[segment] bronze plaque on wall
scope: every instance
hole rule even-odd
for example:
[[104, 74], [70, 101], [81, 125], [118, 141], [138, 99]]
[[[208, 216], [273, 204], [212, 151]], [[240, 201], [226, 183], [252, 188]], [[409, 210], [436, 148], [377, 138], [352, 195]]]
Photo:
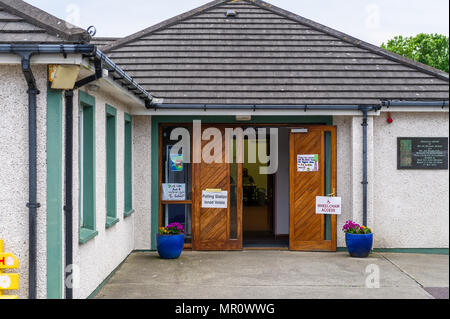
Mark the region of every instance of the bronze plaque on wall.
[[397, 159], [397, 165], [398, 169], [428, 169], [443, 170], [448, 169], [448, 138], [415, 138], [399, 137], [397, 144], [397, 150], [398, 154]]

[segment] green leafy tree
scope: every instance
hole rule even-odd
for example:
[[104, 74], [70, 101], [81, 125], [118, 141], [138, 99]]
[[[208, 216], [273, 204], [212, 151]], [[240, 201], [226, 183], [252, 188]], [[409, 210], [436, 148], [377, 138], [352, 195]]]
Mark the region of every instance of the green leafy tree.
[[386, 49], [390, 51], [411, 59], [433, 67], [449, 73], [449, 38], [443, 35], [437, 34], [428, 34], [422, 33], [412, 37], [397, 36], [387, 42], [387, 44], [382, 43], [382, 48]]

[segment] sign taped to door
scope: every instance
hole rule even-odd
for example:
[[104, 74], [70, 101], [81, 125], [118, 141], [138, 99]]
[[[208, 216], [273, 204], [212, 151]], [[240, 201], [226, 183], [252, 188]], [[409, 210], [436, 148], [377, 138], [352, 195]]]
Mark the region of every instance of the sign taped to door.
[[202, 193], [202, 208], [227, 208], [228, 206], [228, 192], [226, 191], [221, 191], [207, 190], [203, 190]]
[[316, 199], [316, 214], [323, 214], [340, 215], [341, 213], [341, 197], [335, 197], [317, 196]]
[[314, 154], [310, 155], [297, 155], [297, 171], [300, 172], [314, 172], [319, 171], [319, 155], [317, 154]]

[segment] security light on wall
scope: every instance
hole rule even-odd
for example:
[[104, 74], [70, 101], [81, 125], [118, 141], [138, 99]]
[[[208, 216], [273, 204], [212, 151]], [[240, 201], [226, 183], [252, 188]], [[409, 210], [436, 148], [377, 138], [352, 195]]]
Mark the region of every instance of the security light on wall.
[[236, 117], [236, 121], [249, 121], [253, 118], [252, 117], [251, 115], [239, 115], [237, 116]]
[[52, 89], [67, 90], [72, 90], [74, 87], [78, 77], [80, 69], [80, 65], [49, 65], [48, 69], [49, 75], [49, 80]]

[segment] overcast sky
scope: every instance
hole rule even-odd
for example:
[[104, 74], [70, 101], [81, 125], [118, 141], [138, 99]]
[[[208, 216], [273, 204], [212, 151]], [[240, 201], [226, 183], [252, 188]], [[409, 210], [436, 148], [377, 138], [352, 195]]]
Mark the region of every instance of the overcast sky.
[[[431, 33], [449, 34], [449, 0], [268, 0], [269, 3], [348, 34], [365, 41], [378, 45], [397, 35], [411, 36], [422, 32]], [[84, 28], [94, 24], [97, 30], [97, 36], [106, 37], [121, 37], [129, 35], [162, 21], [207, 3], [209, 0], [168, 0], [164, 1], [152, 0], [26, 0], [26, 1], [62, 19], [66, 20]]]

